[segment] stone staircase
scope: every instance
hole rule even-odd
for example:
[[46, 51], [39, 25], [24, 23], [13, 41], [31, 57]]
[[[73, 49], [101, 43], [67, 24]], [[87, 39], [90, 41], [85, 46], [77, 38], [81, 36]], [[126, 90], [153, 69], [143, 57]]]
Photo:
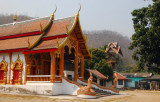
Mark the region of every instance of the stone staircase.
[[113, 95], [109, 92], [101, 90], [95, 88], [91, 88], [96, 92], [96, 96], [97, 98], [100, 97], [110, 96]]
[[[91, 88], [96, 92], [96, 96], [97, 98], [109, 96], [114, 95], [116, 94], [112, 94], [112, 93], [108, 91], [104, 91], [93, 87]], [[87, 85], [81, 84], [82, 86], [86, 86]]]

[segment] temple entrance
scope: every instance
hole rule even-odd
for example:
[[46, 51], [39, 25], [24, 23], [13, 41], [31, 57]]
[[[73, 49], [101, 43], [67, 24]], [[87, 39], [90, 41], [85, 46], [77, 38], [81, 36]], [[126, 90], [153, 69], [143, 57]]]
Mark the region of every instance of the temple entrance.
[[71, 80], [75, 79], [74, 78], [74, 68], [75, 70], [74, 66], [75, 67], [74, 63], [75, 65], [74, 61], [75, 57], [75, 52], [74, 48], [69, 49], [68, 45], [67, 47], [66, 45], [64, 48], [65, 53], [64, 54], [64, 73], [65, 77], [66, 77]]

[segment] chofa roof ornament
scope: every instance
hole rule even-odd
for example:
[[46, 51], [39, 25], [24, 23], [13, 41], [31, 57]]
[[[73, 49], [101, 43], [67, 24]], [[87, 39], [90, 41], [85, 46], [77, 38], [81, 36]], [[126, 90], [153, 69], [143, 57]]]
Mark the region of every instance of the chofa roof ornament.
[[80, 7], [77, 14], [79, 17], [79, 13], [81, 10], [81, 3], [80, 5], [79, 3]]

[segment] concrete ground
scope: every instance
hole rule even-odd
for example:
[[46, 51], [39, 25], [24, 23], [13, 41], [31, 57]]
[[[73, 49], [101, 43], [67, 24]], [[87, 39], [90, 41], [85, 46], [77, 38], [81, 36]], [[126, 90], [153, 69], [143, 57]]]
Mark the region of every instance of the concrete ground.
[[95, 99], [82, 99], [75, 97], [77, 96], [65, 95], [52, 96], [36, 95], [21, 95], [23, 94], [19, 95], [19, 94], [0, 93], [0, 102], [98, 102], [96, 101], [101, 102], [160, 102], [160, 92], [158, 91], [147, 91], [136, 90], [132, 91], [120, 91], [120, 95], [114, 95], [110, 96], [102, 97]]

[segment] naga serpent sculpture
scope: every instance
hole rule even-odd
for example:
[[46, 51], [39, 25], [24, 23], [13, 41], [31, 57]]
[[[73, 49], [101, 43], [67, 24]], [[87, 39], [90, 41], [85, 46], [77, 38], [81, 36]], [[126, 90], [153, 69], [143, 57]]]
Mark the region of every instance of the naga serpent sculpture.
[[90, 71], [90, 76], [88, 80], [88, 85], [80, 88], [77, 92], [77, 95], [85, 95], [92, 96], [96, 96], [96, 92], [92, 89], [92, 85], [93, 77], [91, 72]]

